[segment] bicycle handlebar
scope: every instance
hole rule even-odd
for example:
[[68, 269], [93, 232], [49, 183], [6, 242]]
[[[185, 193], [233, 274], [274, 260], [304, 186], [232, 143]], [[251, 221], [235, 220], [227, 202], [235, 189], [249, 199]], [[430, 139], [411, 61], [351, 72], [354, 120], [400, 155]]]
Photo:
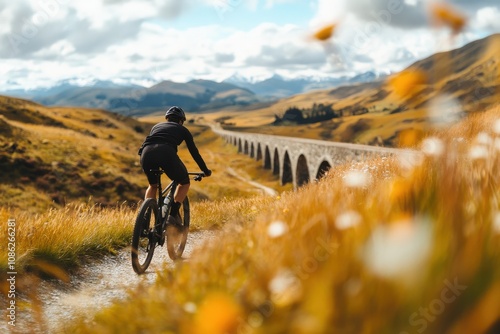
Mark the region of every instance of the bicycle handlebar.
[[[192, 176], [196, 176], [194, 178], [195, 181], [200, 181], [206, 176], [204, 172], [188, 172], [188, 175]], [[160, 175], [164, 173], [165, 172], [161, 169], [157, 169], [159, 170], [150, 170], [150, 172], [155, 173], [153, 174]]]
[[201, 172], [189, 172], [188, 175], [192, 175], [196, 176], [194, 178], [195, 181], [200, 181], [205, 177], [205, 173]]

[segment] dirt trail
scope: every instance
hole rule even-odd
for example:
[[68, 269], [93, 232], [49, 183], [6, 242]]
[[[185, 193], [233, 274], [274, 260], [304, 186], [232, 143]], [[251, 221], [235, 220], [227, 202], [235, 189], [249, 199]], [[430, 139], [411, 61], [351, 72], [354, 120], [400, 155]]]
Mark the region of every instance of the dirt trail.
[[[58, 333], [57, 328], [59, 324], [63, 322], [68, 323], [71, 319], [80, 315], [89, 315], [102, 308], [111, 305], [116, 299], [124, 299], [127, 295], [127, 290], [132, 289], [140, 284], [153, 284], [156, 278], [156, 271], [162, 268], [165, 263], [173, 265], [167, 254], [166, 247], [161, 247], [156, 249], [152, 262], [145, 274], [138, 276], [132, 269], [130, 257], [130, 249], [127, 247], [114, 256], [106, 256], [83, 266], [77, 275], [72, 276], [69, 284], [59, 284], [44, 282], [41, 287], [42, 308], [46, 323], [46, 329], [35, 329], [39, 327], [34, 325], [32, 315], [22, 311], [17, 314], [17, 324], [15, 328], [2, 328], [8, 325], [3, 320], [0, 324], [0, 332], [5, 333], [10, 329], [12, 333]], [[190, 233], [183, 258], [188, 260], [194, 248], [215, 237], [215, 231], [199, 231]]]
[[236, 172], [233, 168], [229, 167], [226, 168], [226, 169], [230, 175], [231, 175], [251, 185], [256, 188], [260, 189], [261, 190], [266, 194], [270, 196], [277, 196], [278, 192], [271, 188], [263, 185], [257, 182], [251, 180], [242, 176]]

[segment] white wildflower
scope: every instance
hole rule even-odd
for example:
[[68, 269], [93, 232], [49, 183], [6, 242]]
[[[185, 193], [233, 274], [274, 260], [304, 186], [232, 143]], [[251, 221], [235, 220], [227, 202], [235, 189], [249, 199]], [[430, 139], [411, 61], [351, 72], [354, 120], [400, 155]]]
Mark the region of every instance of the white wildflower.
[[429, 137], [431, 138], [426, 138], [422, 143], [422, 152], [430, 156], [437, 156], [435, 157], [442, 155], [444, 151], [444, 146], [443, 141], [435, 137]]
[[454, 123], [460, 119], [462, 112], [462, 107], [460, 103], [457, 99], [450, 95], [440, 95], [433, 99], [430, 104], [428, 110], [428, 114], [431, 122], [436, 126], [440, 127], [444, 127], [451, 123]]
[[195, 303], [191, 302], [186, 302], [183, 306], [184, 311], [186, 311], [188, 313], [195, 313], [197, 309], [197, 307]]
[[495, 138], [494, 145], [495, 149], [498, 151], [500, 151], [500, 138]]
[[489, 154], [487, 147], [486, 147], [482, 145], [476, 145], [472, 147], [471, 147], [469, 151], [468, 155], [471, 160], [479, 160], [488, 158]]
[[302, 286], [301, 282], [297, 277], [291, 270], [287, 269], [281, 269], [271, 280], [268, 285], [272, 300], [277, 304], [281, 306], [289, 305], [298, 299], [302, 294]]
[[493, 231], [498, 234], [500, 234], [500, 211], [498, 211], [494, 213], [493, 218]]
[[498, 119], [494, 122], [493, 127], [493, 131], [498, 135], [500, 135], [500, 119]]
[[352, 211], [347, 211], [341, 214], [336, 218], [335, 223], [336, 227], [340, 230], [344, 230], [353, 227], [357, 226], [361, 221], [362, 219], [361, 215], [358, 212], [350, 210]]
[[344, 177], [344, 182], [348, 187], [357, 188], [361, 188], [365, 186], [367, 186], [370, 181], [370, 175], [368, 174], [358, 170], [359, 171], [349, 171]]
[[288, 232], [288, 227], [284, 222], [280, 221], [274, 221], [268, 226], [267, 231], [268, 236], [272, 238], [276, 238], [281, 236]]
[[419, 267], [427, 257], [430, 251], [431, 245], [432, 232], [429, 223], [424, 221], [408, 221], [391, 224], [387, 226], [379, 226], [374, 232], [364, 248], [363, 255], [363, 259], [367, 267], [375, 274], [382, 277], [397, 279], [404, 275], [417, 272]]
[[491, 137], [487, 133], [483, 132], [480, 132], [476, 137], [476, 141], [479, 145], [480, 144], [488, 146], [491, 145], [492, 141], [493, 141]]

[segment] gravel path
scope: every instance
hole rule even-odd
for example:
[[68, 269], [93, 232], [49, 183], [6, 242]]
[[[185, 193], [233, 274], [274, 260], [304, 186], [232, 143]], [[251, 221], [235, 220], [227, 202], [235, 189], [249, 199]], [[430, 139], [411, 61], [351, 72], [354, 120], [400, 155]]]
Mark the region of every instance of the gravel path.
[[[132, 289], [140, 284], [152, 284], [156, 278], [156, 272], [166, 263], [174, 264], [169, 258], [165, 246], [156, 249], [152, 262], [145, 274], [139, 276], [132, 270], [129, 248], [124, 249], [114, 256], [106, 256], [99, 260], [95, 260], [83, 266], [77, 275], [72, 276], [69, 284], [56, 283], [47, 281], [43, 282], [40, 288], [43, 312], [46, 324], [45, 328], [40, 328], [34, 324], [31, 312], [20, 310], [17, 314], [17, 320], [16, 327], [7, 326], [6, 320], [0, 323], [0, 333], [5, 333], [9, 331], [13, 333], [58, 333], [57, 329], [58, 323], [67, 322], [78, 316], [92, 314], [96, 311], [112, 304], [115, 300], [124, 299], [127, 295], [127, 290]], [[184, 254], [185, 259], [189, 258], [194, 248], [206, 241], [215, 237], [215, 231], [198, 231], [189, 233], [188, 240]]]
[[257, 182], [251, 180], [242, 176], [236, 172], [233, 168], [229, 167], [226, 168], [226, 169], [230, 175], [231, 175], [259, 189], [263, 191], [266, 195], [273, 196], [277, 196], [278, 192], [271, 188], [263, 185]]

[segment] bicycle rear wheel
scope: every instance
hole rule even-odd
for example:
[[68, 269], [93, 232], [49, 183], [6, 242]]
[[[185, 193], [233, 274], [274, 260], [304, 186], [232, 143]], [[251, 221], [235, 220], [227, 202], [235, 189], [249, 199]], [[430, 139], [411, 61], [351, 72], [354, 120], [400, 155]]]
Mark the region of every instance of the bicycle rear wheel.
[[186, 197], [181, 206], [179, 210], [179, 214], [181, 218], [182, 226], [167, 224], [166, 231], [167, 250], [170, 258], [174, 260], [181, 258], [186, 245], [189, 228], [190, 220], [190, 210], [189, 201], [187, 197]]
[[155, 222], [157, 221], [158, 213], [158, 206], [155, 199], [149, 198], [144, 201], [140, 209], [136, 219], [132, 240], [132, 248], [131, 252], [132, 264], [134, 270], [137, 274], [141, 274], [145, 272], [151, 262], [156, 244], [156, 239], [154, 231]]

